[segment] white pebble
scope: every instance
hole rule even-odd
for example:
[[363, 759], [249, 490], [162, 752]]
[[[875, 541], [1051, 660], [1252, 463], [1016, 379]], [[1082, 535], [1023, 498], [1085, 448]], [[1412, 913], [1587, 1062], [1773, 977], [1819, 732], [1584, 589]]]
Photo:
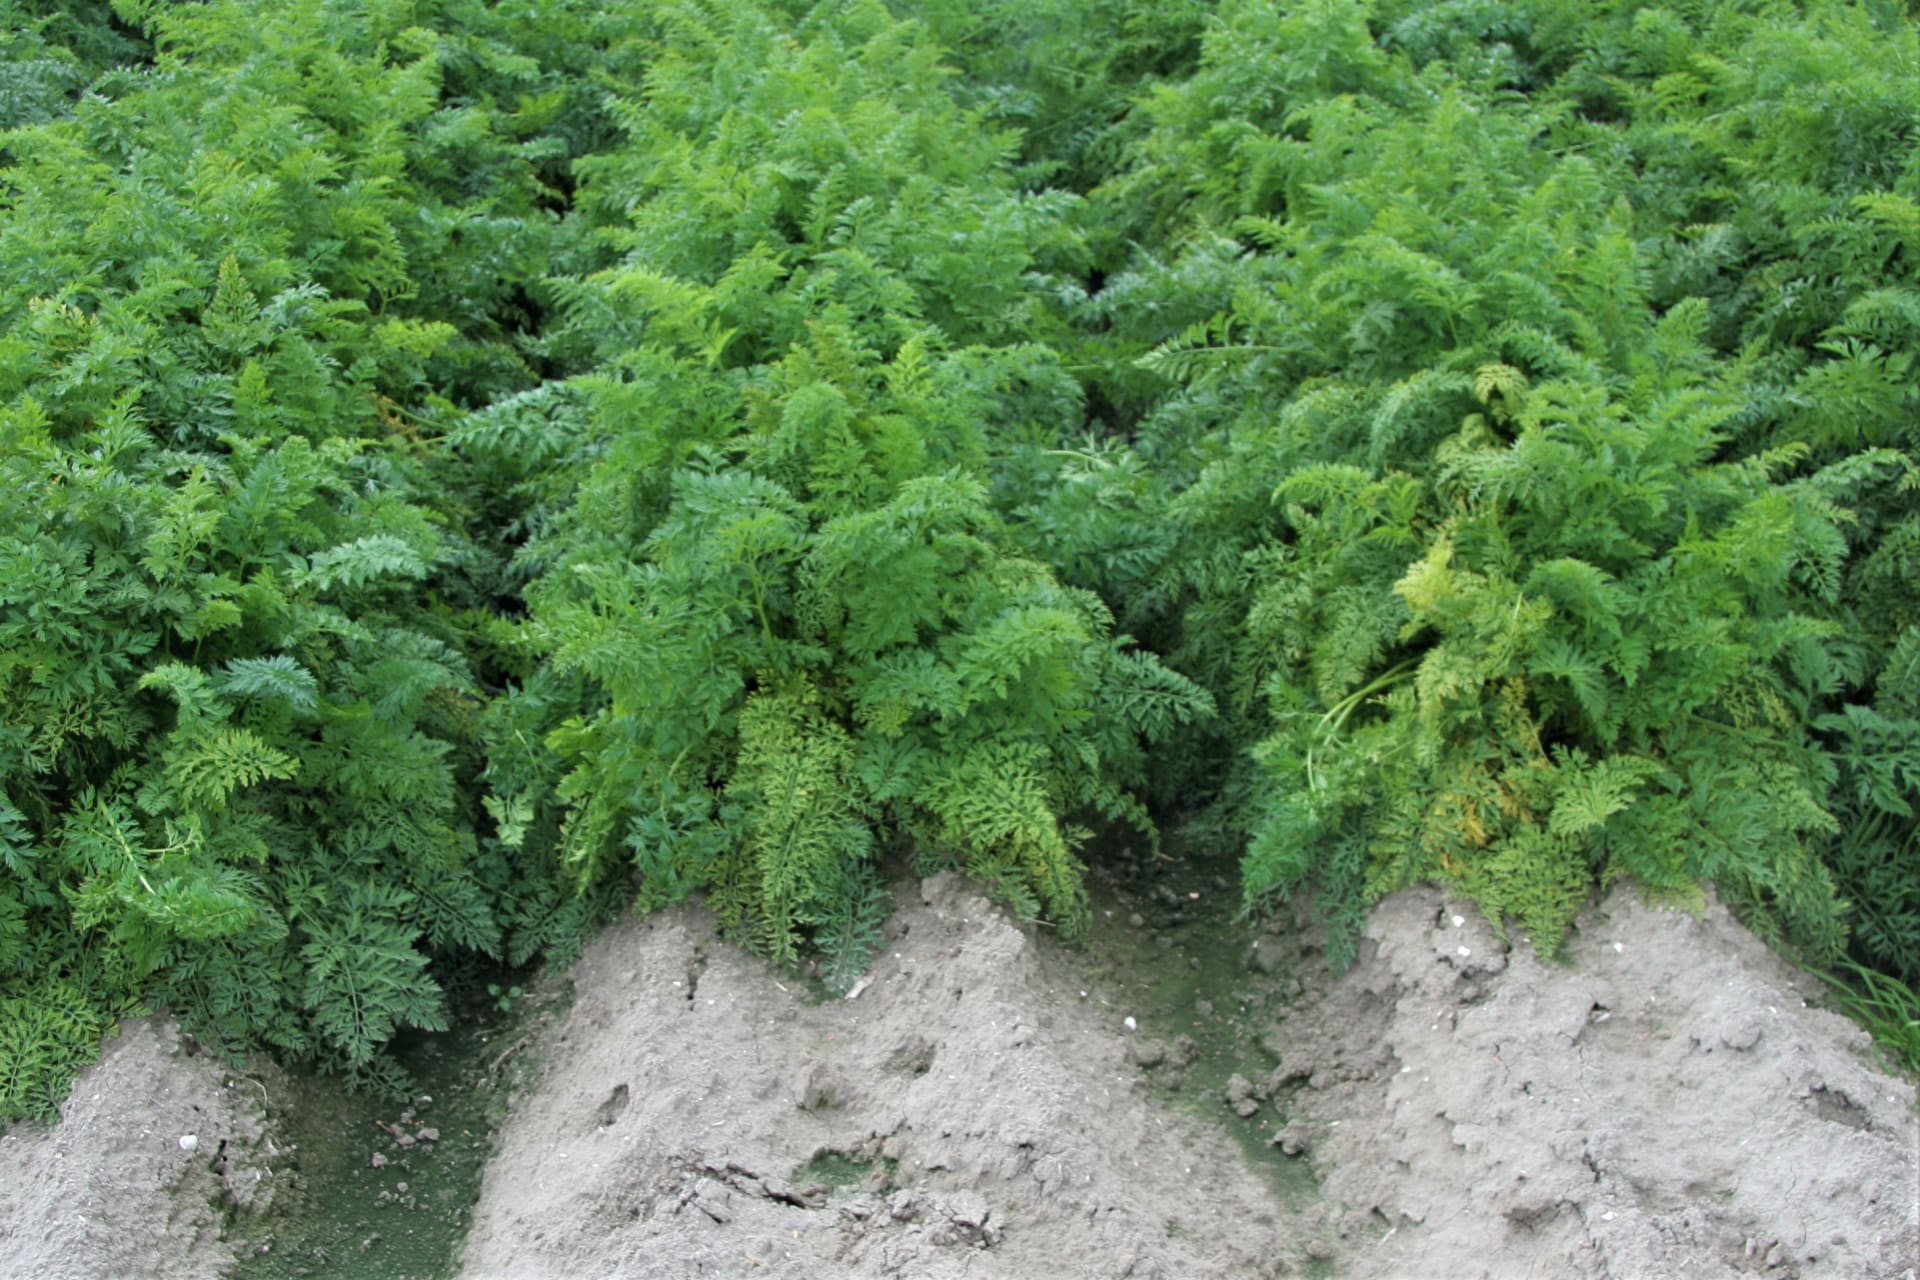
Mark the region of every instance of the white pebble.
[[1133, 1016], [1130, 1015], [1124, 1018], [1123, 1023], [1127, 1031], [1131, 1032], [1136, 1031], [1138, 1026], [1137, 1021]]
[[191, 1133], [180, 1136], [178, 1140], [178, 1146], [184, 1152], [192, 1152], [196, 1150], [198, 1145], [197, 1135]]

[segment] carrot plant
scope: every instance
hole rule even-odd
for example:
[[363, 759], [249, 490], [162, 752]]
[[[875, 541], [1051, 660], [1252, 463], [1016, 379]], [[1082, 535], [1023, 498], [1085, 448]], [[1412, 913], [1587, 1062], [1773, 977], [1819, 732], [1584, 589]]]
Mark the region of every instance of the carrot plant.
[[1371, 902], [1410, 881], [1440, 879], [1549, 952], [1595, 885], [1625, 878], [1681, 902], [1711, 886], [1811, 964], [1920, 982], [1920, 547], [1914, 369], [1920, 352], [1920, 41], [1898, 4], [1407, 0], [1146, 4], [1128, 0], [756, 0], [79, 3], [50, 9], [0, 0], [0, 1105], [0, 1116], [47, 1111], [115, 1016], [164, 1004], [223, 1048], [260, 1045], [390, 1083], [389, 1038], [445, 1020], [441, 983], [463, 957], [566, 958], [604, 910], [705, 896], [737, 939], [845, 985], [872, 954], [892, 868], [960, 866], [1024, 914], [1075, 931], [1094, 827], [1182, 819], [1242, 853], [1248, 904], [1311, 893], [1348, 952]]

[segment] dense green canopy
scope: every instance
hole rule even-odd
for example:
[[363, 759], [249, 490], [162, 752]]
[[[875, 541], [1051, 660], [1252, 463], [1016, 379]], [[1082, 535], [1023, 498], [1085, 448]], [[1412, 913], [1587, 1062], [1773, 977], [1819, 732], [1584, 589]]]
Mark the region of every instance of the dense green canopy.
[[1093, 830], [1185, 820], [1242, 855], [1248, 905], [1310, 892], [1348, 951], [1369, 902], [1414, 880], [1440, 879], [1549, 952], [1596, 881], [1625, 877], [1684, 902], [1708, 882], [1800, 955], [1920, 982], [1920, 391], [1920, 37], [1900, 3], [1677, 0], [1666, 8], [1587, 0], [828, 0], [329, 0], [0, 4], [0, 1117], [49, 1111], [115, 1016], [166, 1004], [217, 1045], [261, 1045], [381, 1081], [396, 1029], [444, 1025], [443, 979], [462, 956], [565, 959], [609, 908], [703, 894], [749, 946], [849, 984], [876, 946], [891, 862], [962, 867], [1022, 913], [1078, 928]]

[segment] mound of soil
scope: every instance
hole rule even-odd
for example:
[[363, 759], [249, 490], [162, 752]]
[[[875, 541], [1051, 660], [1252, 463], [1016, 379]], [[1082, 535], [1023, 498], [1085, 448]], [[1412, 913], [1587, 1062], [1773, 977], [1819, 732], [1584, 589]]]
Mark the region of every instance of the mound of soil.
[[1225, 1133], [1152, 1103], [1118, 1016], [1062, 986], [1035, 939], [949, 875], [910, 890], [888, 928], [887, 948], [858, 997], [821, 1003], [715, 937], [711, 919], [694, 907], [621, 923], [596, 942], [573, 971], [576, 1003], [549, 1043], [546, 1077], [516, 1105], [490, 1165], [467, 1245], [465, 1273], [478, 1277], [915, 1277], [1259, 1277], [1293, 1273], [1300, 1258], [1284, 1210]]
[[1310, 1155], [1322, 1175], [1328, 1225], [1340, 1233], [1346, 1268], [1354, 1276], [1765, 1277], [1912, 1277], [1920, 1272], [1920, 1143], [1913, 1087], [1868, 1066], [1869, 1037], [1842, 1017], [1807, 1006], [1813, 981], [1793, 972], [1716, 903], [1699, 916], [1653, 908], [1620, 888], [1585, 913], [1557, 963], [1543, 963], [1529, 946], [1505, 947], [1476, 912], [1424, 889], [1389, 898], [1372, 915], [1362, 959], [1339, 981], [1326, 981], [1273, 1026], [1265, 1042], [1280, 1062], [1269, 1085], [1277, 1095], [1304, 1081], [1279, 1141]]
[[180, 1033], [169, 1020], [148, 1018], [126, 1022], [96, 1063], [77, 1078], [57, 1126], [15, 1125], [0, 1141], [0, 1276], [60, 1280], [123, 1280], [136, 1275], [212, 1280], [235, 1265], [235, 1246], [221, 1237], [229, 1209], [263, 1210], [277, 1192], [276, 1151], [265, 1118], [266, 1083], [251, 1075], [239, 1075]]
[[[1621, 889], [1587, 910], [1557, 962], [1499, 941], [1478, 914], [1428, 889], [1396, 895], [1375, 910], [1359, 962], [1337, 978], [1320, 962], [1314, 929], [1295, 920], [1236, 925], [1218, 873], [1170, 890], [1163, 867], [1133, 886], [1103, 887], [1095, 947], [1076, 954], [1018, 926], [952, 876], [902, 889], [884, 953], [855, 998], [826, 1001], [716, 938], [712, 917], [694, 906], [618, 923], [573, 968], [574, 1006], [498, 1056], [544, 1063], [499, 1133], [465, 1247], [462, 1274], [481, 1280], [557, 1277], [1146, 1278], [1225, 1280], [1281, 1275], [1793, 1278], [1920, 1277], [1920, 1138], [1913, 1087], [1874, 1068], [1863, 1032], [1817, 1005], [1818, 985], [1789, 969], [1716, 904], [1697, 916], [1651, 908]], [[231, 1270], [253, 1207], [296, 1200], [264, 1104], [285, 1082], [231, 1071], [160, 1020], [133, 1021], [77, 1083], [58, 1127], [17, 1126], [0, 1141], [0, 1274], [79, 1280], [124, 1276], [213, 1277]]]
[[[577, 1005], [551, 1046], [552, 1069], [509, 1122], [468, 1241], [470, 1276], [1243, 1277], [1299, 1273], [1312, 1258], [1339, 1275], [1435, 1277], [1899, 1277], [1920, 1268], [1920, 1142], [1912, 1087], [1869, 1066], [1864, 1032], [1808, 1004], [1794, 974], [1716, 904], [1697, 917], [1647, 906], [1622, 890], [1590, 909], [1555, 964], [1499, 941], [1479, 914], [1427, 889], [1400, 894], [1376, 909], [1359, 963], [1336, 979], [1317, 960], [1314, 929], [1291, 924], [1248, 935], [1241, 1018], [1265, 1021], [1262, 1042], [1278, 1064], [1264, 1080], [1236, 1074], [1207, 1102], [1222, 1123], [1200, 1124], [1166, 1099], [1196, 1083], [1160, 1042], [1134, 1035], [1061, 949], [1014, 926], [955, 879], [929, 880], [892, 921], [888, 950], [859, 999], [818, 1004], [714, 937], [711, 921], [693, 908], [619, 926], [576, 967]], [[1225, 1136], [1235, 1123], [1312, 1166], [1321, 1179], [1318, 1202], [1288, 1203]]]

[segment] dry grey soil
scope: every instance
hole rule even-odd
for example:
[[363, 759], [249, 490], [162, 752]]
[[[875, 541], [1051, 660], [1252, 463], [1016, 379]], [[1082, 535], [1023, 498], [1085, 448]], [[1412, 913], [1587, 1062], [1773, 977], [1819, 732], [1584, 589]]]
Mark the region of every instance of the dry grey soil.
[[[1557, 963], [1499, 942], [1477, 916], [1424, 889], [1393, 897], [1375, 911], [1359, 963], [1336, 980], [1315, 959], [1313, 930], [1279, 925], [1241, 937], [1242, 1031], [1267, 1047], [1266, 1070], [1235, 1075], [1223, 1096], [1170, 1093], [1203, 1077], [1164, 1022], [1127, 1028], [1128, 997], [1042, 933], [1015, 926], [961, 882], [945, 876], [902, 889], [883, 955], [855, 999], [824, 1001], [715, 938], [711, 918], [691, 906], [616, 925], [573, 968], [574, 1003], [533, 1048], [546, 1063], [499, 1135], [461, 1264], [470, 1277], [1224, 1278], [1296, 1275], [1450, 1277], [1913, 1277], [1920, 1274], [1920, 1144], [1913, 1087], [1874, 1069], [1852, 1024], [1809, 1005], [1798, 979], [1717, 905], [1698, 917], [1653, 909], [1620, 890], [1589, 910]], [[0, 1276], [215, 1275], [227, 1259], [217, 1202], [258, 1200], [273, 1150], [249, 1081], [185, 1049], [163, 1024], [135, 1023], [76, 1086], [62, 1125], [0, 1139]], [[1274, 1179], [1274, 1160], [1311, 1168], [1319, 1181]], [[1268, 1162], [1248, 1157], [1253, 1134], [1276, 1144]]]
[[273, 1172], [278, 1152], [263, 1105], [272, 1069], [254, 1075], [235, 1072], [195, 1046], [166, 1020], [144, 1019], [124, 1023], [99, 1062], [78, 1077], [56, 1126], [17, 1125], [0, 1138], [0, 1276], [8, 1280], [102, 1280], [152, 1276], [213, 1280], [235, 1265], [235, 1250], [222, 1237], [226, 1205], [244, 1212], [262, 1211], [280, 1190]]

